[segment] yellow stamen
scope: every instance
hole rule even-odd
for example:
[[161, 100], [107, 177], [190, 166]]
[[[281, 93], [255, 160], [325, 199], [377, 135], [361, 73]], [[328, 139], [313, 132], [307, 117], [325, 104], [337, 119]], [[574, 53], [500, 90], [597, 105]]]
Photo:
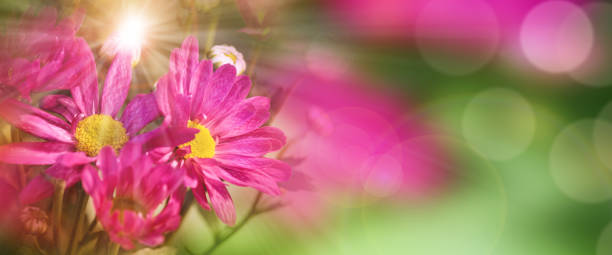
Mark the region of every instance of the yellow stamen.
[[200, 132], [196, 134], [194, 139], [186, 143], [179, 146], [180, 149], [186, 146], [190, 146], [191, 152], [184, 157], [187, 158], [212, 158], [215, 153], [215, 142], [211, 135], [209, 130], [202, 125], [196, 122], [189, 120], [188, 123], [188, 127], [193, 128], [200, 130]]
[[95, 114], [85, 118], [78, 123], [76, 128], [75, 137], [77, 141], [77, 145], [76, 146], [77, 150], [85, 152], [88, 156], [92, 157], [98, 155], [99, 151], [105, 146], [110, 146], [117, 151], [128, 141], [128, 137], [126, 131], [121, 122], [114, 120], [111, 116], [100, 114]]
[[236, 64], [237, 58], [233, 53], [224, 53], [224, 55], [230, 58], [234, 64]]

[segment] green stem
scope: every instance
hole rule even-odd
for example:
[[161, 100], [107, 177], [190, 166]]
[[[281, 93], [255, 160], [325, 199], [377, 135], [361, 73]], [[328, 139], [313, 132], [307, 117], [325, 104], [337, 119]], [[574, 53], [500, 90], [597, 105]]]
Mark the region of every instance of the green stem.
[[43, 255], [47, 255], [47, 253], [42, 249], [41, 248], [37, 240], [37, 237], [35, 236], [32, 237], [34, 247], [35, 247], [38, 252]]
[[88, 200], [89, 197], [81, 190], [79, 190], [79, 200], [78, 204], [79, 206], [78, 210], [79, 210], [77, 217], [77, 221], [73, 227], [72, 234], [69, 243], [68, 250], [68, 255], [75, 254], [77, 246], [76, 247], [75, 243], [80, 235], [80, 230], [82, 226], [82, 222], [84, 221], [85, 211], [87, 206]]
[[219, 14], [218, 10], [212, 10], [211, 13], [211, 19], [208, 27], [206, 44], [205, 45], [205, 50], [206, 54], [208, 54], [214, 43], [216, 32], [218, 26], [219, 20]]
[[111, 241], [110, 254], [113, 255], [118, 255], [119, 253], [120, 247], [118, 243], [115, 243]]
[[206, 251], [204, 253], [205, 255], [209, 255], [213, 253], [218, 247], [226, 241], [245, 225], [253, 216], [257, 215], [257, 206], [262, 197], [262, 193], [258, 192], [255, 199], [252, 204], [245, 218], [233, 228], [231, 230], [227, 235], [218, 238], [216, 242]]
[[61, 254], [61, 221], [63, 202], [63, 198], [66, 184], [64, 180], [57, 179], [53, 179], [54, 184], [53, 207], [52, 211], [53, 213], [53, 236], [55, 241], [57, 254]]
[[248, 66], [247, 67], [248, 71], [247, 72], [247, 76], [249, 76], [252, 80], [253, 78], [252, 76], [257, 63], [260, 55], [261, 53], [263, 43], [259, 40], [254, 43], [256, 43], [255, 50], [251, 58], [251, 60]]

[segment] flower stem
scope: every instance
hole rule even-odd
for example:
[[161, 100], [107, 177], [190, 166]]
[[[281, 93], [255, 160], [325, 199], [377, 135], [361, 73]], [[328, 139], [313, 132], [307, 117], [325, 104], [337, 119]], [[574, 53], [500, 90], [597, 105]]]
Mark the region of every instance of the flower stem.
[[255, 43], [255, 49], [250, 62], [248, 66], [247, 76], [253, 78], [252, 76], [262, 50], [263, 43], [261, 40], [257, 40]]
[[231, 229], [229, 233], [223, 236], [218, 237], [215, 242], [208, 250], [204, 252], [205, 255], [209, 255], [213, 253], [217, 248], [232, 236], [246, 224], [253, 216], [257, 215], [257, 204], [258, 206], [260, 199], [261, 201], [262, 194], [261, 192], [257, 192], [257, 194], [247, 214], [244, 219], [233, 228]]
[[111, 241], [110, 254], [113, 255], [118, 255], [119, 253], [120, 247], [118, 243], [115, 243]]
[[53, 179], [54, 188], [53, 203], [53, 207], [52, 211], [53, 215], [53, 236], [55, 241], [57, 253], [62, 255], [61, 248], [61, 218], [62, 214], [63, 200], [64, 192], [66, 184], [64, 180], [58, 179]]
[[32, 238], [34, 247], [35, 247], [38, 252], [43, 255], [47, 255], [47, 253], [41, 248], [39, 244], [36, 236], [33, 236]]
[[206, 44], [205, 45], [205, 50], [206, 54], [208, 54], [214, 43], [216, 32], [218, 26], [219, 20], [219, 14], [218, 10], [213, 9], [211, 12], [211, 17], [210, 22], [208, 27]]
[[68, 255], [75, 254], [77, 246], [75, 244], [80, 235], [82, 223], [84, 221], [85, 211], [89, 197], [81, 190], [79, 190], [78, 209], [77, 220], [72, 230], [72, 234], [70, 239], [68, 248], [67, 252]]

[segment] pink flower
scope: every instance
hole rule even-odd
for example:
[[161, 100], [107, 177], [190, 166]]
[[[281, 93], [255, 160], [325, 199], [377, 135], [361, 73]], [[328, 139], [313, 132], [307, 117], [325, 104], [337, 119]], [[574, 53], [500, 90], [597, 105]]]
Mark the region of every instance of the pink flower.
[[[57, 114], [61, 117], [12, 99], [5, 101], [0, 109], [0, 116], [17, 128], [45, 140], [41, 142], [21, 142], [0, 146], [0, 162], [12, 164], [41, 165], [52, 165], [45, 171], [50, 176], [66, 180], [68, 186], [77, 182], [80, 176], [79, 172], [87, 164], [94, 161], [101, 148], [108, 145], [117, 151], [131, 138], [137, 135], [142, 128], [159, 116], [154, 97], [150, 94], [137, 95], [126, 107], [121, 117], [117, 116], [128, 94], [131, 78], [130, 56], [121, 54], [112, 63], [107, 74], [102, 94], [99, 98], [95, 64], [93, 61], [88, 64], [86, 73], [87, 77], [82, 84], [71, 89], [72, 97], [61, 95], [50, 95], [44, 98], [40, 104], [41, 108]], [[181, 144], [193, 138], [193, 133], [183, 128], [179, 135], [168, 135], [172, 130], [159, 130], [147, 135], [145, 147], [166, 146]], [[24, 204], [34, 202], [51, 193], [52, 186], [40, 176], [31, 181], [21, 199]]]
[[17, 91], [27, 98], [31, 92], [38, 92], [59, 89], [68, 89], [85, 82], [89, 75], [86, 71], [94, 60], [88, 45], [83, 38], [77, 37], [75, 35], [83, 19], [83, 12], [77, 11], [69, 18], [59, 21], [56, 26], [57, 12], [52, 8], [46, 8], [38, 14], [28, 11], [18, 25], [8, 27], [6, 33], [0, 37], [0, 85], [0, 90], [4, 93], [0, 97], [0, 101], [17, 95]]
[[[199, 61], [197, 38], [189, 37], [183, 42], [182, 47], [173, 51], [170, 60], [170, 72], [159, 80], [155, 94], [160, 110], [165, 117], [165, 125], [196, 128], [200, 130], [193, 140], [178, 147], [175, 155], [179, 166], [184, 166], [187, 171], [186, 185], [191, 188], [194, 195], [203, 208], [209, 209], [206, 193], [216, 213], [225, 224], [234, 225], [236, 217], [234, 206], [230, 195], [223, 181], [236, 185], [251, 187], [270, 195], [281, 194], [277, 182], [286, 181], [290, 176], [290, 167], [282, 161], [263, 157], [267, 153], [281, 148], [285, 143], [286, 138], [281, 130], [269, 126], [261, 127], [269, 118], [270, 103], [268, 98], [258, 96], [246, 98], [251, 86], [250, 78], [243, 75], [237, 77], [235, 68], [230, 65], [223, 65], [213, 72], [213, 64], [207, 60]], [[158, 150], [166, 159], [173, 155], [171, 150]]]
[[[183, 179], [183, 172], [172, 168], [166, 164], [156, 164], [148, 157], [143, 155], [139, 144], [130, 143], [121, 150], [120, 156], [116, 156], [112, 147], [106, 146], [100, 152], [97, 163], [101, 176], [93, 166], [87, 165], [82, 173], [82, 181], [84, 190], [91, 196], [96, 212], [96, 216], [113, 241], [119, 244], [125, 249], [133, 249], [135, 240], [147, 246], [155, 246], [164, 242], [164, 233], [177, 229], [180, 223], [180, 210], [184, 192], [180, 187]], [[155, 210], [162, 206], [161, 211]]]

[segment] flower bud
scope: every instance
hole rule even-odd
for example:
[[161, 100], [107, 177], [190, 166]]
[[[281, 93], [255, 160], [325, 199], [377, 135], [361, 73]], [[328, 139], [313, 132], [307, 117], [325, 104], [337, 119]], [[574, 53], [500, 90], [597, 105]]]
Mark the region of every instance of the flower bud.
[[236, 69], [237, 74], [240, 74], [246, 70], [246, 63], [244, 59], [242, 54], [236, 50], [233, 46], [225, 45], [216, 45], [211, 48], [210, 58], [215, 67], [218, 67], [225, 64], [229, 64], [233, 65]]
[[49, 225], [49, 219], [47, 215], [44, 211], [39, 208], [35, 207], [28, 206], [23, 208], [20, 214], [19, 218], [23, 225], [26, 233], [33, 235], [40, 235], [45, 234], [47, 230]]

